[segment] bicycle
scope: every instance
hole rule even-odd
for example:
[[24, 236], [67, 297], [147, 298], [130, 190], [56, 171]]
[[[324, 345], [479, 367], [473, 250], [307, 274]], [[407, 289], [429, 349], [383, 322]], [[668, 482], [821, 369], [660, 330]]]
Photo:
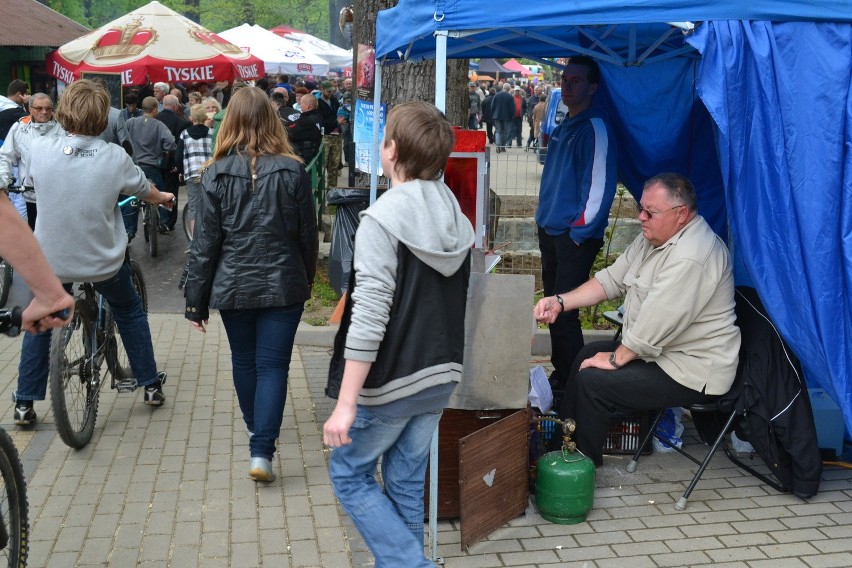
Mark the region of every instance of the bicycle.
[[4, 307], [8, 299], [9, 293], [12, 285], [13, 275], [13, 269], [10, 263], [7, 262], [4, 258], [0, 257], [0, 307]]
[[[8, 299], [12, 285], [14, 272], [12, 266], [4, 258], [0, 257], [0, 307], [4, 307]], [[14, 185], [14, 181], [4, 190], [12, 193], [22, 193], [33, 188]]]
[[[94, 288], [93, 283], [81, 283], [78, 287], [74, 316], [69, 324], [53, 331], [51, 338], [49, 372], [49, 386], [52, 408], [58, 432], [64, 443], [75, 449], [83, 448], [91, 439], [97, 416], [100, 388], [102, 383], [101, 368], [105, 361], [111, 388], [121, 393], [133, 392], [138, 386], [129, 364], [128, 357], [107, 301]], [[126, 261], [129, 265], [134, 286], [141, 297], [143, 309], [148, 310], [147, 290], [141, 268], [129, 255], [129, 246], [126, 252]]]
[[[28, 505], [25, 478], [19, 454], [10, 436], [4, 429], [0, 427], [0, 481], [2, 485], [0, 489], [0, 557], [5, 557], [10, 568], [25, 568], [27, 563], [29, 530], [28, 517]], [[17, 336], [20, 331], [22, 310], [18, 307], [8, 310], [0, 310], [0, 332], [12, 337]]]
[[[158, 206], [136, 199], [136, 206], [140, 208], [142, 213], [143, 234], [149, 254], [152, 258], [158, 256], [158, 243], [159, 227], [160, 223]], [[129, 201], [125, 199], [122, 203]]]
[[193, 236], [190, 231], [189, 207], [187, 202], [182, 209], [182, 223], [184, 234], [186, 238], [188, 244], [191, 245], [193, 238]]

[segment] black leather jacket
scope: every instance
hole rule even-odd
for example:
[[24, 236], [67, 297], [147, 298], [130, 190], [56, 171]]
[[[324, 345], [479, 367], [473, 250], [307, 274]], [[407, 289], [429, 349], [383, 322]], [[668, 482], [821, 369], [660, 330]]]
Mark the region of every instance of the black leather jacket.
[[214, 162], [202, 175], [202, 186], [189, 265], [189, 274], [186, 286], [186, 318], [197, 322], [208, 318], [208, 308], [225, 309], [245, 309], [284, 306], [307, 301], [315, 274], [318, 247], [317, 219], [312, 197], [309, 178], [302, 165], [292, 159], [281, 156], [260, 156], [256, 162], [254, 183], [250, 172], [248, 158], [234, 154]]

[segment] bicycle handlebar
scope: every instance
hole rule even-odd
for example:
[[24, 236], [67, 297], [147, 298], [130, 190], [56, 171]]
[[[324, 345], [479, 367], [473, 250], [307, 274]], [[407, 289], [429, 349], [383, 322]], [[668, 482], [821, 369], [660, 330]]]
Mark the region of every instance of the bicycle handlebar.
[[[21, 332], [23, 308], [16, 306], [10, 309], [0, 309], [0, 332], [10, 337], [17, 337]], [[64, 309], [51, 315], [63, 320], [67, 320], [70, 312], [70, 309]]]
[[[134, 206], [138, 206], [142, 204], [148, 202], [144, 202], [136, 196], [130, 196], [118, 202], [118, 205], [121, 207], [129, 204]], [[173, 206], [176, 202], [176, 198], [171, 198], [171, 202]]]
[[4, 333], [10, 337], [16, 337], [21, 331], [23, 309], [17, 306], [9, 309], [0, 310], [0, 333]]

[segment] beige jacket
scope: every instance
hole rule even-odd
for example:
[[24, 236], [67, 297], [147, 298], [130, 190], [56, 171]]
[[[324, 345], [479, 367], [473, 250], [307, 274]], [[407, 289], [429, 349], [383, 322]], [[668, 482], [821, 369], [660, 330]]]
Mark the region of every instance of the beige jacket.
[[624, 296], [624, 322], [622, 343], [644, 360], [657, 363], [670, 377], [688, 388], [711, 395], [725, 394], [733, 382], [738, 362], [740, 333], [735, 324], [732, 265], [727, 248], [700, 215], [693, 220], [661, 246], [655, 249], [641, 234], [610, 267], [595, 274], [610, 299]]

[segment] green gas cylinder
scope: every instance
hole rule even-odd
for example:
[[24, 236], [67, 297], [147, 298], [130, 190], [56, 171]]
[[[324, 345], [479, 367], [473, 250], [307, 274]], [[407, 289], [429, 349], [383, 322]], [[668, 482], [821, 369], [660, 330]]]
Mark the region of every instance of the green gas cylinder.
[[579, 453], [564, 449], [548, 453], [538, 458], [536, 466], [536, 505], [542, 517], [551, 522], [559, 524], [574, 524], [583, 522], [594, 504], [595, 466], [590, 459]]

